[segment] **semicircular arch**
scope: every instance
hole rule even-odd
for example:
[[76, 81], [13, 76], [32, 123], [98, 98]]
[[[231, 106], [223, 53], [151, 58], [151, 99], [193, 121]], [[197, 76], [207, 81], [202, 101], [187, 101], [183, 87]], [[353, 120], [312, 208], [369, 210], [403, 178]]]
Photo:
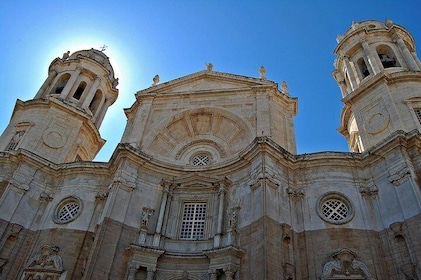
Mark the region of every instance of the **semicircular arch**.
[[183, 155], [190, 154], [192, 148], [196, 150], [202, 147], [210, 151], [214, 151], [212, 157], [217, 161], [227, 158], [239, 152], [249, 145], [253, 138], [252, 129], [251, 125], [234, 114], [228, 111], [216, 108], [196, 108], [198, 109], [186, 110], [169, 118], [162, 121], [158, 126], [151, 138], [152, 140], [145, 146], [154, 154], [160, 157], [169, 158], [180, 163], [186, 163], [187, 157]]

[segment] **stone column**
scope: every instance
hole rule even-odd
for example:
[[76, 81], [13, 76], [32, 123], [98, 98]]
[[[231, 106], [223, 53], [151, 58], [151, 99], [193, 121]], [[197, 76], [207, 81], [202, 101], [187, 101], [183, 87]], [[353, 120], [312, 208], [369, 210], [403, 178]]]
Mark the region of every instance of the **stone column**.
[[412, 55], [419, 68], [421, 69], [421, 63], [417, 56], [416, 52], [411, 52]]
[[232, 270], [230, 269], [225, 271], [226, 280], [233, 280], [234, 278], [234, 274], [236, 273]]
[[411, 54], [403, 40], [399, 37], [397, 37], [396, 43], [397, 43], [401, 50], [403, 54], [405, 60], [409, 68], [409, 70], [416, 71], [420, 71], [420, 67], [417, 64], [414, 58]]
[[60, 95], [60, 98], [65, 99], [66, 99], [69, 93], [73, 87], [75, 83], [81, 72], [81, 69], [79, 68], [77, 68], [74, 72], [71, 77], [67, 82], [63, 90]]
[[358, 85], [357, 84], [357, 78], [355, 74], [355, 72], [348, 58], [344, 56], [343, 59], [348, 76], [348, 78], [352, 91], [356, 89]]
[[152, 268], [147, 268], [147, 273], [146, 280], [153, 280], [154, 278], [156, 269]]
[[214, 269], [210, 270], [209, 271], [209, 276], [210, 280], [217, 280], [217, 271]]
[[88, 93], [85, 97], [81, 107], [85, 109], [90, 105], [90, 103], [94, 97], [94, 95], [96, 91], [98, 88], [99, 84], [101, 80], [99, 77], [96, 77], [95, 81], [94, 82], [91, 86]]
[[48, 76], [47, 78], [37, 93], [34, 99], [41, 98], [42, 96], [46, 96], [44, 95], [45, 91], [51, 83], [52, 81], [57, 75], [58, 74], [56, 70], [51, 70], [53, 71], [50, 71]]
[[337, 69], [337, 70], [334, 71], [333, 74], [334, 79], [336, 80], [341, 90], [342, 96], [343, 97], [347, 96], [348, 94], [348, 90], [344, 79], [345, 79], [342, 73], [342, 72]]
[[129, 267], [128, 271], [129, 269], [127, 280], [136, 280], [137, 266], [135, 264], [131, 263], [130, 265], [129, 263]]
[[214, 247], [220, 247], [222, 231], [223, 219], [224, 207], [225, 193], [225, 189], [223, 183], [221, 183], [219, 190], [219, 204], [218, 215], [217, 232], [214, 238]]
[[110, 101], [109, 99], [105, 99], [105, 102], [104, 102], [100, 104], [96, 114], [95, 115], [92, 119], [92, 120], [96, 125], [97, 128], [99, 128], [104, 118], [106, 112], [110, 105]]
[[160, 207], [158, 219], [156, 227], [156, 229], [153, 241], [153, 246], [159, 247], [161, 233], [163, 222], [166, 206], [168, 197], [169, 189], [169, 184], [165, 183], [164, 182], [164, 186], [162, 198]]
[[380, 72], [380, 69], [378, 63], [377, 65], [377, 60], [375, 56], [373, 54], [370, 47], [367, 42], [363, 41], [362, 44], [363, 49], [368, 61], [372, 71], [374, 75]]

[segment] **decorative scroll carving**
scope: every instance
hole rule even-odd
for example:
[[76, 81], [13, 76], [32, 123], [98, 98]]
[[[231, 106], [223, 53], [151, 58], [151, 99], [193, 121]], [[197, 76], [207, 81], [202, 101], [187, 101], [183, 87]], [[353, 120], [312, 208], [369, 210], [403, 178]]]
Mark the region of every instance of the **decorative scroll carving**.
[[47, 279], [58, 280], [63, 271], [63, 263], [62, 258], [58, 255], [59, 247], [55, 246], [43, 245], [40, 249], [40, 251], [34, 254], [32, 258], [28, 261], [27, 266], [24, 270], [24, 280]]
[[53, 195], [45, 192], [42, 192], [40, 195], [39, 199], [40, 201], [48, 203], [48, 202], [53, 200]]
[[376, 185], [374, 183], [373, 185], [365, 186], [361, 186], [360, 185], [359, 190], [362, 196], [372, 196], [377, 194], [378, 193], [378, 189]]
[[335, 279], [339, 278], [348, 277], [354, 279], [361, 279], [356, 277], [363, 277], [362, 279], [374, 280], [369, 271], [367, 267], [363, 262], [356, 260], [356, 254], [348, 249], [342, 249], [332, 255], [333, 260], [328, 262], [324, 265], [322, 274], [320, 278], [322, 280]]
[[98, 200], [106, 200], [109, 194], [108, 192], [98, 192], [96, 196], [94, 197]]
[[410, 170], [406, 167], [405, 167], [391, 175], [388, 179], [394, 186], [398, 186], [402, 184], [411, 177], [411, 175]]
[[305, 194], [303, 189], [295, 189], [291, 187], [288, 187], [287, 190], [288, 195], [293, 198], [299, 198], [297, 199], [303, 198]]

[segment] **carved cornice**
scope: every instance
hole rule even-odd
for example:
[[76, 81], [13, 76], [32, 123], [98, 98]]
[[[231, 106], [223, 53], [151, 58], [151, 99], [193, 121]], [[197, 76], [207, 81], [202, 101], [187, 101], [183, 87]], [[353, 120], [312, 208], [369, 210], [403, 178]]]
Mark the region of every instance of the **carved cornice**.
[[394, 186], [398, 186], [402, 184], [408, 180], [411, 176], [411, 175], [410, 171], [408, 167], [405, 167], [400, 170], [389, 176], [389, 180]]
[[29, 189], [29, 186], [26, 184], [22, 183], [15, 179], [12, 179], [10, 182], [10, 186], [11, 186], [17, 191], [22, 193], [26, 193]]

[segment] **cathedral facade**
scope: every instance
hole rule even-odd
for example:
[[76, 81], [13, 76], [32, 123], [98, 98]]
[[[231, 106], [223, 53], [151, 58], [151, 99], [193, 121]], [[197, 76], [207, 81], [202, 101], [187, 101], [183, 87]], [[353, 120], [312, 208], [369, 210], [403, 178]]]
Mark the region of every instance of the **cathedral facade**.
[[47, 79], [32, 100], [16, 102], [9, 124], [0, 138], [0, 279], [157, 279], [161, 280], [276, 279], [421, 279], [421, 145], [421, 64], [415, 52], [415, 41], [406, 29], [389, 20], [356, 22], [338, 39], [333, 75], [339, 86], [344, 104], [339, 131], [347, 140], [351, 152], [322, 152], [297, 155], [293, 119], [297, 112], [298, 100], [289, 94], [287, 85], [266, 80], [264, 67], [260, 69], [260, 78], [255, 78], [213, 71], [211, 63], [206, 69], [162, 84], [156, 76], [152, 87], [136, 92], [136, 102], [124, 111], [127, 119], [125, 131], [109, 162], [94, 162], [94, 158], [105, 142], [100, 136], [99, 129], [108, 109], [118, 97], [118, 82], [108, 58], [103, 52], [93, 49], [67, 53], [50, 64]]

